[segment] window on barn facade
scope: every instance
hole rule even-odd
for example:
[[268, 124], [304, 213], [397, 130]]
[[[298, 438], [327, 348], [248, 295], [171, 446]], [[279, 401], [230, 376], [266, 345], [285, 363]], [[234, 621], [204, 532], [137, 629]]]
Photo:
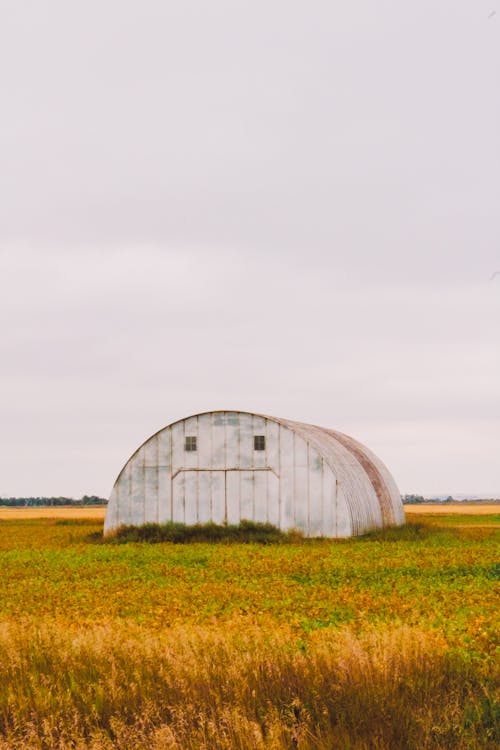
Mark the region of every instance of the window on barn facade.
[[196, 451], [197, 449], [197, 437], [195, 436], [186, 436], [185, 439], [185, 451]]
[[265, 436], [261, 435], [255, 435], [254, 438], [254, 450], [258, 451], [262, 451], [265, 450]]

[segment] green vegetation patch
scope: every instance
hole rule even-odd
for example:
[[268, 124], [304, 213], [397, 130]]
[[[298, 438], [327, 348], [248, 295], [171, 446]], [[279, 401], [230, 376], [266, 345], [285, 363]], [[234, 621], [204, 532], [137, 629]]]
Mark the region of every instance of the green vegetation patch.
[[268, 620], [306, 632], [348, 622], [360, 630], [378, 623], [417, 625], [437, 629], [451, 642], [461, 644], [481, 655], [493, 653], [499, 644], [497, 631], [499, 586], [498, 573], [499, 529], [443, 528], [419, 523], [342, 541], [293, 538], [266, 526], [244, 524], [234, 532], [241, 538], [220, 538], [214, 545], [212, 533], [233, 534], [231, 527], [208, 527], [197, 527], [168, 529], [179, 534], [181, 543], [141, 541], [150, 534], [148, 527], [127, 532], [126, 542], [103, 543], [101, 522], [68, 523], [50, 519], [4, 521], [0, 526], [0, 622], [14, 618], [34, 622], [60, 618], [69, 627], [127, 619], [156, 629], [178, 623], [222, 622], [235, 615]]
[[166, 542], [177, 544], [198, 543], [243, 543], [272, 544], [298, 542], [303, 536], [297, 531], [285, 532], [268, 523], [259, 523], [243, 520], [237, 525], [220, 525], [213, 523], [190, 525], [172, 522], [162, 524], [148, 523], [138, 526], [124, 525], [105, 537], [105, 543], [147, 542], [156, 544]]

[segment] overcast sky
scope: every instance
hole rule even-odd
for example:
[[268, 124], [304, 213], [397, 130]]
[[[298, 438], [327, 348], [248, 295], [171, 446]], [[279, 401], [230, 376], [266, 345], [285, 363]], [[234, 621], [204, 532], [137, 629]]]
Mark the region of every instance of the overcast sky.
[[402, 492], [500, 494], [500, 275], [489, 281], [500, 265], [500, 7], [497, 0], [343, 0], [250, 0], [0, 0], [0, 495], [108, 495], [118, 471], [140, 442], [169, 422], [198, 411], [227, 408], [263, 412], [343, 430], [369, 445], [390, 467]]

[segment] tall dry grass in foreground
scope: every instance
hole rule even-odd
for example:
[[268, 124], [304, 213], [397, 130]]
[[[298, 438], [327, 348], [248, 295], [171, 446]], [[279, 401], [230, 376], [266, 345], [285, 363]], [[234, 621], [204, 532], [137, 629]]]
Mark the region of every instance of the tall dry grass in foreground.
[[192, 626], [156, 632], [136, 626], [114, 624], [85, 630], [45, 624], [39, 628], [9, 624], [0, 628], [0, 748], [124, 750], [258, 749], [317, 750], [350, 749], [425, 750], [497, 748], [499, 740], [498, 701], [495, 716], [494, 699], [498, 697], [498, 674], [488, 667], [471, 663], [467, 656], [449, 651], [439, 636], [415, 628], [379, 629], [357, 636], [348, 631], [319, 630], [302, 640], [285, 627], [264, 629], [240, 617], [231, 623], [197, 628]]

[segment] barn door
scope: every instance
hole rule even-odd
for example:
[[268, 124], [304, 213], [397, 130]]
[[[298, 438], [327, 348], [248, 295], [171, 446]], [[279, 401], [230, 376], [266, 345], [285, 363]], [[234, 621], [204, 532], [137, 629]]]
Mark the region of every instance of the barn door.
[[211, 521], [218, 524], [238, 524], [241, 519], [270, 523], [279, 526], [280, 522], [279, 497], [279, 479], [272, 469], [188, 470], [180, 470], [172, 479], [172, 520], [190, 525]]
[[189, 525], [212, 521], [218, 524], [226, 522], [226, 472], [222, 470], [182, 470], [172, 477], [172, 520], [176, 522], [185, 523]]
[[239, 469], [239, 470], [226, 470], [226, 502], [228, 523], [239, 523], [240, 519], [260, 522], [268, 522], [278, 526], [280, 521], [279, 512], [279, 478], [271, 469]]

